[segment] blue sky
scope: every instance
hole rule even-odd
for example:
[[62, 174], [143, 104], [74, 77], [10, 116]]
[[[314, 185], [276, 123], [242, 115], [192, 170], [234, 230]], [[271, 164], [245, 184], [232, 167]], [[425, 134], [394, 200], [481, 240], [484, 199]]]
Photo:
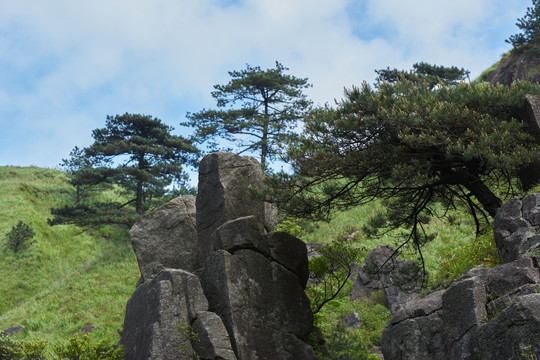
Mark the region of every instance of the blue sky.
[[190, 130], [178, 126], [187, 113], [216, 106], [210, 94], [214, 85], [229, 82], [227, 71], [244, 69], [246, 63], [266, 69], [274, 66], [276, 60], [290, 69], [289, 73], [299, 77], [307, 77], [313, 86], [306, 94], [318, 104], [332, 103], [343, 95], [343, 89], [366, 82], [373, 83], [375, 76], [374, 70], [388, 67], [410, 69], [413, 64], [420, 61], [469, 69], [473, 78], [495, 62], [510, 46], [503, 41], [518, 31], [516, 20], [524, 15], [531, 0], [189, 0], [95, 0], [89, 1], [57, 0], [0, 0], [0, 165], [56, 167], [75, 146], [84, 147], [92, 143], [91, 130], [104, 126], [106, 116], [129, 112], [151, 115], [176, 128], [176, 133], [190, 135]]

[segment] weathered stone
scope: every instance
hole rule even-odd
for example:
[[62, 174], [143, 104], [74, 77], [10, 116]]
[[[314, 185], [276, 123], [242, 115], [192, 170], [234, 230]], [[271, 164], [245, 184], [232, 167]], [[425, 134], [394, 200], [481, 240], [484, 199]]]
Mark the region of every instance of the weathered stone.
[[264, 230], [261, 224], [257, 220], [255, 216], [247, 216], [228, 221], [216, 229], [216, 233], [215, 237], [216, 241], [216, 248], [225, 250], [232, 253], [237, 250], [244, 249], [252, 249], [267, 255], [269, 254], [269, 250], [266, 238], [263, 236]]
[[444, 293], [442, 297], [443, 303], [442, 319], [445, 326], [445, 334], [446, 350], [449, 358], [472, 359], [475, 354], [475, 337], [477, 328], [487, 320], [487, 313], [485, 307], [487, 300], [484, 283], [477, 277], [471, 277], [453, 283]]
[[309, 277], [307, 250], [305, 243], [296, 237], [286, 232], [273, 232], [266, 235], [266, 239], [269, 249], [269, 254], [272, 259], [292, 272], [297, 276], [299, 281], [304, 289], [306, 285]]
[[356, 312], [352, 312], [341, 319], [340, 318], [339, 323], [347, 327], [351, 328], [360, 329], [363, 325], [361, 321], [360, 322], [359, 314]]
[[202, 284], [210, 305], [210, 310], [218, 314], [221, 318], [231, 337], [231, 341], [238, 359], [316, 359], [312, 349], [304, 343], [312, 329], [313, 320], [308, 300], [297, 277], [291, 272], [276, 262], [272, 262], [260, 253], [249, 250], [239, 250], [233, 255], [223, 250], [218, 250], [207, 259], [202, 276]]
[[262, 188], [264, 179], [264, 173], [260, 164], [254, 159], [250, 157], [245, 157], [229, 153], [213, 153], [204, 157], [200, 164], [197, 203], [197, 229], [201, 263], [219, 247], [218, 241], [215, 237], [215, 230], [227, 221], [234, 220], [238, 218], [253, 215], [265, 227], [266, 231], [272, 231], [277, 223], [277, 212], [273, 210], [272, 205], [266, 204], [253, 196], [252, 190]]
[[506, 203], [498, 210], [494, 220], [493, 226], [495, 239], [499, 254], [504, 262], [511, 262], [523, 256], [529, 256], [537, 251], [540, 246], [540, 233], [537, 225], [540, 221], [540, 194], [530, 194], [522, 198], [516, 198], [512, 199]]
[[195, 196], [186, 195], [178, 197], [152, 212], [145, 215], [133, 225], [130, 231], [130, 235], [132, 246], [136, 254], [143, 282], [150, 280], [158, 274], [165, 268], [183, 269], [192, 272], [200, 267], [197, 240], [195, 213]]
[[145, 360], [149, 359], [158, 360], [188, 358], [193, 355], [190, 339], [183, 334], [179, 328], [189, 326], [199, 312], [208, 310], [208, 305], [197, 277], [189, 272], [173, 269], [166, 269], [157, 276], [139, 286], [128, 301], [124, 323], [124, 329], [120, 343], [124, 346], [124, 355], [126, 359], [135, 360]]
[[489, 269], [485, 285], [487, 294], [490, 298], [495, 299], [511, 292], [517, 288], [527, 284], [536, 284], [540, 279], [539, 270], [533, 266], [533, 262], [531, 258], [521, 258], [510, 263], [504, 264], [491, 269]]
[[220, 317], [214, 313], [205, 311], [197, 312], [197, 318], [193, 324], [192, 329], [196, 337], [196, 345], [194, 345], [195, 350], [200, 359], [205, 360], [235, 360], [237, 359], [232, 348], [229, 336], [225, 327]]
[[478, 352], [482, 359], [502, 359], [515, 360], [534, 357], [523, 356], [522, 354], [533, 356], [540, 354], [540, 343], [538, 340], [540, 337], [540, 294], [535, 294], [537, 293], [518, 297], [511, 305], [504, 310], [495, 318], [489, 322], [481, 326], [478, 331]]
[[13, 326], [2, 331], [1, 336], [1, 337], [5, 337], [17, 334], [22, 333], [24, 332], [24, 328], [20, 326]]
[[421, 291], [424, 283], [427, 281], [428, 274], [422, 269], [418, 263], [410, 260], [397, 259], [395, 250], [390, 246], [386, 245], [382, 245], [369, 252], [363, 264], [358, 271], [358, 275], [351, 291], [351, 298], [354, 300], [361, 298], [371, 299], [374, 293], [384, 293], [384, 298], [385, 306], [391, 310], [393, 314], [405, 303], [415, 298], [417, 293]]

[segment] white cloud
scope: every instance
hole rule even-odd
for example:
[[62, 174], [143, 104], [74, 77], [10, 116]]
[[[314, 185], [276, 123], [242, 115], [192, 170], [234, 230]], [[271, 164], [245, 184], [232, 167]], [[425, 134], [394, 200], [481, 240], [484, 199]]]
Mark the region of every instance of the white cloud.
[[[0, 130], [9, 126], [12, 136], [32, 136], [35, 143], [40, 143], [40, 155], [44, 160], [36, 161], [36, 165], [55, 166], [75, 145], [86, 146], [92, 129], [103, 126], [106, 115], [128, 112], [155, 115], [176, 128], [188, 110], [192, 112], [215, 105], [210, 95], [214, 85], [229, 81], [227, 71], [243, 69], [246, 63], [272, 68], [276, 60], [290, 68], [290, 73], [299, 77], [307, 77], [314, 86], [308, 93], [318, 103], [332, 102], [343, 94], [343, 89], [363, 81], [374, 82], [374, 70], [387, 67], [408, 68], [415, 62], [422, 61], [468, 68], [476, 75], [497, 60], [504, 48], [504, 28], [515, 23], [515, 19], [523, 14], [527, 5], [501, 0], [455, 0], [451, 2], [439, 0], [257, 0], [222, 1], [218, 0], [118, 0], [112, 1], [21, 0], [3, 3], [0, 13], [0, 80]], [[8, 154], [0, 148], [0, 164], [27, 164], [34, 154], [25, 154], [26, 146]], [[39, 131], [31, 132], [32, 127], [48, 135], [40, 140]], [[493, 46], [492, 39], [497, 34], [500, 45]]]

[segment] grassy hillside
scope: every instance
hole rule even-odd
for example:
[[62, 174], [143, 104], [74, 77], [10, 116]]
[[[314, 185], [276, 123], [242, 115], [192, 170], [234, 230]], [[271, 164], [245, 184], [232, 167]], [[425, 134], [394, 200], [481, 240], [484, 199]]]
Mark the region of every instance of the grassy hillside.
[[[74, 195], [65, 173], [57, 170], [36, 168], [0, 167], [0, 278], [4, 280], [0, 284], [0, 331], [13, 326], [21, 326], [26, 330], [13, 338], [24, 340], [43, 339], [52, 344], [58, 344], [79, 333], [86, 324], [95, 327], [90, 336], [96, 340], [105, 339], [111, 343], [117, 343], [122, 326], [126, 302], [133, 292], [139, 276], [138, 266], [125, 229], [113, 227], [86, 232], [74, 226], [48, 226], [47, 221], [51, 207], [60, 206]], [[433, 217], [424, 225], [433, 240], [426, 245], [423, 251], [427, 270], [431, 272], [430, 283], [432, 287], [443, 286], [477, 264], [495, 262], [495, 250], [490, 235], [479, 240], [474, 237], [475, 229], [470, 218], [456, 211], [450, 215], [446, 223]], [[378, 345], [382, 331], [391, 314], [382, 304], [382, 299], [371, 304], [363, 300], [351, 301], [349, 297], [351, 282], [341, 296], [331, 302], [316, 316], [317, 324], [324, 332], [334, 359], [366, 359], [372, 347]], [[403, 239], [403, 232], [396, 231], [381, 238], [370, 238], [363, 230], [373, 216], [383, 208], [378, 202], [344, 212], [336, 212], [333, 220], [327, 223], [312, 223], [302, 224], [306, 232], [301, 239], [310, 242], [326, 242], [333, 239], [346, 237], [348, 241], [362, 248], [363, 254], [381, 244], [398, 245]], [[6, 247], [5, 236], [21, 220], [35, 230], [35, 242], [29, 249], [15, 253]], [[363, 325], [360, 330], [346, 329], [337, 325], [339, 319], [353, 311], [358, 312]], [[404, 247], [402, 257], [415, 259], [418, 255], [410, 248]]]
[[[0, 246], [1, 250], [0, 263], [0, 294], [0, 331], [13, 326], [22, 326], [26, 331], [16, 338], [29, 339], [41, 338], [55, 344], [79, 332], [84, 325], [95, 326], [92, 337], [109, 339], [114, 342], [119, 339], [118, 333], [122, 326], [126, 302], [133, 291], [139, 275], [136, 261], [125, 229], [109, 228], [100, 231], [84, 232], [74, 226], [48, 226], [47, 221], [51, 207], [60, 206], [74, 194], [67, 181], [66, 173], [57, 170], [36, 168], [0, 167]], [[23, 221], [35, 231], [34, 244], [28, 249], [15, 253], [6, 247], [5, 236], [19, 221]]]

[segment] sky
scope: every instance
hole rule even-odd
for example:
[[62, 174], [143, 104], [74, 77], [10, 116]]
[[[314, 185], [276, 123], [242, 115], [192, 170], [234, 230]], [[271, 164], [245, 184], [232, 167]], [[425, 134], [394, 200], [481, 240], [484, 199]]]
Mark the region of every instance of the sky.
[[86, 147], [92, 143], [91, 130], [105, 127], [106, 116], [128, 113], [150, 115], [175, 128], [174, 134], [189, 136], [192, 130], [179, 126], [188, 113], [217, 107], [211, 93], [215, 84], [225, 84], [230, 80], [229, 71], [246, 69], [246, 63], [264, 69], [273, 68], [277, 60], [288, 68], [291, 75], [307, 79], [314, 86], [304, 92], [316, 105], [331, 104], [343, 97], [344, 90], [364, 82], [373, 83], [376, 75], [373, 70], [386, 68], [411, 69], [414, 63], [420, 62], [469, 69], [473, 79], [494, 63], [511, 47], [504, 40], [520, 31], [514, 23], [525, 14], [531, 0], [191, 0], [0, 0], [0, 165], [33, 166], [56, 168], [75, 146]]

